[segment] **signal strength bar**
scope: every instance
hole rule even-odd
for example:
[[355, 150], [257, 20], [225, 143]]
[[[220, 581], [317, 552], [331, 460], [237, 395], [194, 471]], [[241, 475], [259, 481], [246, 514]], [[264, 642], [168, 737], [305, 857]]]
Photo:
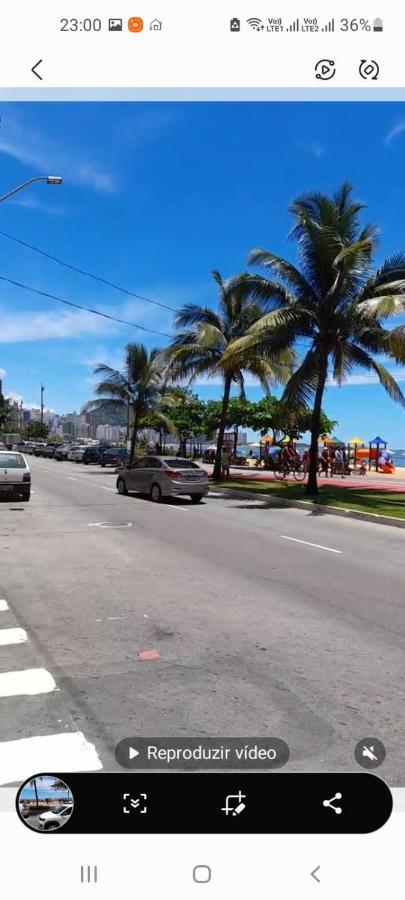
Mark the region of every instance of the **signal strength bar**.
[[293, 23], [289, 26], [288, 31], [292, 32], [296, 32], [299, 31], [300, 25], [300, 21], [298, 17]]
[[335, 30], [335, 21], [336, 20], [332, 19], [322, 28], [322, 32], [334, 32]]

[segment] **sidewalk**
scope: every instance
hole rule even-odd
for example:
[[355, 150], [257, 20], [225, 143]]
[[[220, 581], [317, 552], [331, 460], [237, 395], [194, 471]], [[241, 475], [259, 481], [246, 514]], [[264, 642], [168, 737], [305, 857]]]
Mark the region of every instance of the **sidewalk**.
[[[368, 472], [366, 476], [362, 477], [354, 475], [347, 476], [343, 479], [337, 476], [329, 477], [319, 476], [318, 481], [319, 485], [339, 487], [343, 488], [360, 487], [375, 490], [384, 490], [396, 493], [405, 493], [405, 469], [397, 469], [394, 475], [388, 476], [382, 473], [377, 473], [372, 471]], [[235, 466], [231, 466], [231, 474], [230, 481], [232, 481], [232, 477], [238, 480], [257, 481], [276, 481], [272, 472], [261, 469], [248, 469], [244, 467]], [[212, 476], [213, 468], [210, 464], [198, 463], [204, 467], [210, 476]], [[293, 477], [284, 479], [289, 483], [295, 483]]]

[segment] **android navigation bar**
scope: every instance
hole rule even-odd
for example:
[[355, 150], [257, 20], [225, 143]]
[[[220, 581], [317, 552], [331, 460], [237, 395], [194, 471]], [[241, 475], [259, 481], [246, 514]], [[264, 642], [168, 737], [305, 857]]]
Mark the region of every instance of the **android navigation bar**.
[[120, 766], [127, 769], [147, 770], [152, 769], [164, 771], [187, 770], [209, 770], [278, 769], [288, 762], [290, 754], [289, 748], [285, 741], [279, 738], [204, 738], [161, 738], [129, 737], [120, 741], [115, 750], [115, 756]]

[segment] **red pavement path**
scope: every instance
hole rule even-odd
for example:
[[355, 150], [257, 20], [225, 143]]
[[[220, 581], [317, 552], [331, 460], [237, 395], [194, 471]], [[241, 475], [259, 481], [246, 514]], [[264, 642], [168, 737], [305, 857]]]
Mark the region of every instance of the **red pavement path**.
[[[360, 477], [347, 476], [343, 479], [336, 476], [332, 478], [319, 477], [318, 481], [319, 487], [328, 486], [340, 487], [343, 489], [347, 489], [360, 487], [366, 489], [385, 491], [396, 493], [405, 493], [405, 481], [402, 483], [383, 480], [373, 480], [371, 476]], [[229, 482], [235, 480], [239, 481], [243, 480], [250, 481], [267, 481], [276, 482], [273, 473], [264, 471], [256, 472], [239, 469], [232, 467]], [[296, 483], [292, 477], [285, 480], [291, 483]], [[208, 474], [212, 477], [212, 469]]]

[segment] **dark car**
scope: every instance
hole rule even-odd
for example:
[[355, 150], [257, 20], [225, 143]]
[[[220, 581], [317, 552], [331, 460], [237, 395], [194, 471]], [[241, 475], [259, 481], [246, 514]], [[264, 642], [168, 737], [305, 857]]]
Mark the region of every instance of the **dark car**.
[[67, 455], [72, 446], [69, 442], [69, 444], [59, 445], [55, 450], [54, 458], [57, 460], [65, 460], [67, 459]]
[[129, 454], [127, 450], [123, 448], [105, 448], [99, 454], [99, 461], [101, 466], [104, 467], [108, 465], [116, 466], [125, 465], [129, 462]]
[[99, 451], [98, 447], [94, 446], [95, 447], [87, 447], [84, 451], [81, 461], [85, 465], [93, 463], [97, 464], [99, 461]]
[[59, 445], [54, 443], [48, 443], [50, 444], [46, 444], [41, 455], [47, 458], [54, 458], [56, 449], [57, 449]]

